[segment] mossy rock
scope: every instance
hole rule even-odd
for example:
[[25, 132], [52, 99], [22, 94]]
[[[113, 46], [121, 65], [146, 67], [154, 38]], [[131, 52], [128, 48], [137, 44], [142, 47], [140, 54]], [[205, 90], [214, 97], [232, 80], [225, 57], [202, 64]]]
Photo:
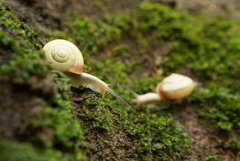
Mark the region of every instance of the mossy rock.
[[[239, 102], [238, 85], [239, 65], [238, 61], [239, 57], [239, 37], [237, 23], [231, 20], [227, 20], [223, 17], [212, 17], [202, 22], [202, 16], [192, 16], [185, 12], [176, 11], [165, 5], [143, 1], [137, 9], [129, 13], [119, 14], [114, 17], [108, 16], [104, 20], [93, 21], [74, 12], [68, 13], [63, 23], [68, 27], [68, 32], [55, 30], [46, 35], [38, 35], [15, 16], [1, 3], [0, 8], [0, 25], [2, 29], [0, 33], [0, 88], [0, 107], [4, 112], [0, 114], [4, 126], [0, 127], [0, 135], [9, 141], [1, 140], [0, 148], [7, 148], [9, 155], [3, 156], [5, 160], [14, 160], [17, 156], [11, 154], [14, 149], [18, 154], [28, 150], [25, 156], [33, 160], [39, 156], [43, 158], [48, 157], [53, 160], [84, 160], [88, 159], [117, 160], [183, 160], [187, 157], [190, 144], [188, 136], [183, 130], [183, 126], [174, 120], [171, 115], [185, 103], [192, 107], [202, 121], [210, 123], [213, 128], [224, 132], [227, 136], [236, 136], [239, 132], [233, 129], [239, 128]], [[199, 81], [201, 85], [190, 98], [182, 102], [171, 105], [169, 110], [160, 111], [157, 106], [150, 108], [133, 108], [127, 108], [112, 96], [108, 94], [103, 98], [97, 93], [85, 87], [70, 88], [70, 81], [63, 73], [50, 70], [41, 50], [43, 43], [55, 38], [62, 38], [71, 40], [77, 44], [83, 53], [86, 64], [86, 70], [108, 82], [115, 84], [129, 85], [138, 93], [154, 91], [156, 85], [164, 76], [172, 72], [178, 72], [192, 76], [195, 80]], [[129, 102], [134, 98], [123, 86], [117, 86], [113, 89]], [[235, 137], [229, 143], [228, 147], [235, 151], [239, 148], [239, 138]], [[210, 156], [205, 160], [218, 157]], [[159, 70], [163, 75], [156, 74]], [[226, 136], [222, 141], [228, 140]]]

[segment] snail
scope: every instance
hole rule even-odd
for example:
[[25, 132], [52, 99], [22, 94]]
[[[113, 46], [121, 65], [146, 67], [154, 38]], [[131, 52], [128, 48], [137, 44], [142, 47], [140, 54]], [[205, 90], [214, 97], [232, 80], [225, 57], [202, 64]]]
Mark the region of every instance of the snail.
[[71, 79], [71, 85], [74, 87], [78, 87], [80, 84], [85, 85], [92, 90], [98, 92], [104, 97], [106, 91], [110, 92], [110, 93], [123, 102], [129, 107], [131, 106], [119, 96], [111, 89], [109, 88], [107, 84], [98, 78], [90, 74], [85, 73], [83, 72], [84, 64], [83, 56], [77, 46], [76, 46], [72, 43], [66, 40], [58, 39], [48, 42], [43, 48], [43, 50], [45, 54], [46, 58], [51, 64], [52, 69], [60, 71], [64, 73], [67, 77]]
[[156, 104], [160, 104], [163, 102], [168, 102], [166, 103], [172, 102], [176, 102], [174, 101], [180, 100], [188, 96], [193, 92], [194, 86], [194, 81], [190, 78], [184, 75], [173, 73], [172, 74], [163, 79], [162, 82], [159, 83], [156, 88], [156, 93], [145, 93], [147, 94], [140, 95], [129, 89], [131, 93], [133, 93], [136, 98], [135, 101], [137, 102], [137, 106], [139, 107], [148, 104], [152, 104], [152, 103]]

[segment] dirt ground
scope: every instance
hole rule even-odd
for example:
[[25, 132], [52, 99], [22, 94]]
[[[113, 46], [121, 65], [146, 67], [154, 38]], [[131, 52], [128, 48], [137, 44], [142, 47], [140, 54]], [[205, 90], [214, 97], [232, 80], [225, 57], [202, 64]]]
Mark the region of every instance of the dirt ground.
[[177, 120], [184, 125], [185, 130], [188, 134], [190, 138], [191, 144], [189, 153], [190, 153], [189, 157], [186, 160], [196, 161], [202, 158], [203, 160], [203, 156], [210, 156], [219, 155], [222, 157], [218, 159], [220, 160], [227, 161], [233, 161], [237, 160], [237, 155], [238, 157], [239, 153], [234, 153], [229, 150], [222, 145], [218, 140], [218, 136], [217, 138], [218, 132], [212, 130], [200, 124], [198, 117], [196, 116], [196, 112], [194, 112], [194, 108], [186, 104], [179, 110], [177, 115], [175, 117], [176, 121]]
[[[104, 11], [100, 11], [94, 6], [95, 0], [90, 1], [88, 0], [57, 0], [53, 1], [45, 0], [40, 1], [32, 0], [8, 0], [5, 1], [7, 5], [13, 13], [23, 21], [32, 26], [36, 28], [42, 32], [47, 32], [53, 29], [60, 29], [65, 30], [63, 22], [61, 21], [61, 17], [69, 10], [75, 10], [81, 14], [81, 15], [89, 17], [94, 20], [101, 19], [105, 13], [115, 14], [119, 12], [127, 12], [131, 10], [136, 7], [141, 0], [130, 0], [132, 1], [121, 0], [116, 3], [115, 1], [105, 0], [106, 4], [106, 8]], [[240, 154], [239, 152], [232, 152], [222, 145], [224, 144], [219, 144], [218, 137], [216, 136], [216, 132], [203, 126], [199, 121], [195, 111], [194, 112], [194, 107], [190, 107], [189, 105], [185, 104], [175, 117], [175, 119], [184, 125], [185, 130], [189, 135], [191, 141], [191, 145], [189, 153], [189, 157], [185, 160], [189, 160], [193, 161], [201, 159], [202, 156], [215, 155], [221, 155], [220, 160], [228, 161], [232, 161], [237, 160], [237, 158]], [[179, 10], [183, 10], [186, 9], [195, 14], [200, 10], [204, 12], [208, 12], [212, 14], [229, 14], [236, 11], [240, 8], [240, 2], [236, 0], [191, 0], [191, 2], [182, 0], [152, 0], [156, 2], [169, 4]], [[238, 12], [232, 15], [238, 20]], [[10, 133], [5, 135], [11, 135]]]

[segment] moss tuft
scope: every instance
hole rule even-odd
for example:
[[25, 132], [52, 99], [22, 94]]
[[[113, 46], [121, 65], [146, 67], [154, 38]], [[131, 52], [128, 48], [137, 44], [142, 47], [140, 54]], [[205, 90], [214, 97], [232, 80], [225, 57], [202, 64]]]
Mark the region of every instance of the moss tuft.
[[240, 108], [239, 97], [237, 97], [228, 93], [224, 93], [220, 91], [216, 90], [214, 90], [210, 91], [202, 89], [198, 89], [194, 94], [192, 100], [194, 104], [198, 104], [201, 109], [200, 111], [199, 109], [199, 116], [205, 120], [205, 121], [209, 120], [207, 121], [215, 122], [214, 126], [215, 125], [217, 125], [220, 129], [229, 131], [233, 128], [239, 128], [239, 124], [240, 120], [239, 115]]
[[28, 143], [22, 143], [14, 141], [6, 140], [0, 140], [0, 160], [9, 161], [17, 161], [15, 160], [22, 161], [30, 160], [33, 161], [47, 161], [45, 160], [52, 161], [56, 161], [61, 160], [63, 161], [67, 159], [62, 158], [62, 154], [59, 152], [54, 151], [50, 149], [46, 150], [42, 150], [34, 147], [30, 144]]
[[[2, 65], [0, 68], [0, 75], [8, 75], [11, 79], [13, 83], [22, 84], [30, 84], [29, 79], [31, 75], [40, 76], [38, 77], [43, 77], [47, 74], [48, 70], [47, 65], [44, 61], [44, 54], [35, 47], [40, 46], [37, 42], [31, 42], [37, 40], [35, 37], [35, 33], [29, 29], [26, 25], [18, 20], [10, 11], [4, 10], [3, 6], [0, 15], [1, 13], [0, 24], [2, 28], [0, 32], [0, 36], [1, 40], [0, 39], [1, 48], [6, 49], [7, 53], [1, 52], [0, 57], [2, 58], [0, 64]], [[6, 60], [10, 60], [7, 63]]]
[[154, 159], [161, 160], [177, 160], [182, 159], [186, 156], [187, 152], [187, 148], [189, 147], [189, 142], [187, 134], [183, 132], [183, 127], [170, 118], [164, 117], [159, 117], [150, 112], [146, 114], [140, 113], [137, 116], [134, 111], [134, 113], [129, 113], [127, 117], [131, 117], [131, 122], [127, 119], [123, 121], [123, 125], [133, 137], [134, 146], [139, 148], [136, 148], [136, 153], [139, 159], [146, 159], [146, 156], [150, 160]]

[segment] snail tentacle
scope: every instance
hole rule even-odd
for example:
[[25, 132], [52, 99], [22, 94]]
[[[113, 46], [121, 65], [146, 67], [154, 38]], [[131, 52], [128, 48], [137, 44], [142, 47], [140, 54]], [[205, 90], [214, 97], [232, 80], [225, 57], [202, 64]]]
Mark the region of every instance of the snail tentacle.
[[132, 106], [128, 103], [114, 92], [111, 88], [107, 87], [106, 90], [114, 96], [127, 105], [127, 107], [131, 107]]

